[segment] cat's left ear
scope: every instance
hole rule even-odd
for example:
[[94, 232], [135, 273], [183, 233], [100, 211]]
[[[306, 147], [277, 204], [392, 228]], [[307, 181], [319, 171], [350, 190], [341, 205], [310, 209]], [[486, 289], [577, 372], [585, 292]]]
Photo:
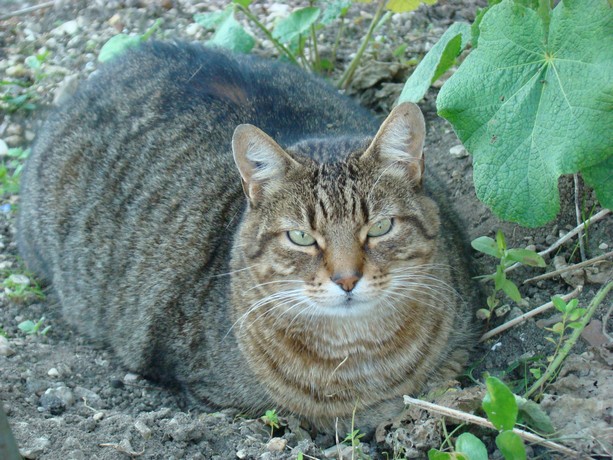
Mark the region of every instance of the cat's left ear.
[[235, 129], [232, 140], [232, 146], [234, 159], [240, 173], [244, 192], [254, 206], [264, 193], [282, 188], [285, 175], [289, 168], [299, 164], [279, 146], [271, 137], [255, 126], [248, 124], [241, 124]]
[[369, 147], [360, 158], [373, 158], [381, 163], [382, 171], [386, 174], [396, 174], [408, 179], [417, 186], [421, 185], [424, 168], [424, 162], [423, 149], [425, 137], [425, 121], [422, 113], [418, 106], [410, 102], [405, 102], [395, 107], [383, 123]]

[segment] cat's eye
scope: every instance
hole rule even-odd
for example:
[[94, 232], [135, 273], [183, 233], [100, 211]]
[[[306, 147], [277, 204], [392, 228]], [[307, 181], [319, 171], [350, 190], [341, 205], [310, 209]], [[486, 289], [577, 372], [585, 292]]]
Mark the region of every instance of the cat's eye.
[[299, 230], [292, 230], [287, 232], [287, 235], [291, 242], [299, 246], [309, 246], [314, 245], [316, 241], [315, 241], [314, 237], [307, 233]]
[[382, 236], [386, 234], [391, 230], [392, 226], [392, 219], [387, 218], [376, 222], [376, 223], [371, 226], [367, 233], [368, 237], [377, 237]]

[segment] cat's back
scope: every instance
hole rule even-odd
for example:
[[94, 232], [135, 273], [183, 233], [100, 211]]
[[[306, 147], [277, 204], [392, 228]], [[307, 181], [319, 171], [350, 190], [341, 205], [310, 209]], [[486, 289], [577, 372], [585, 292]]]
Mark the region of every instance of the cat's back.
[[[377, 125], [366, 111], [347, 98], [341, 98], [329, 85], [293, 67], [248, 56], [238, 56], [194, 44], [151, 42], [129, 51], [98, 70], [82, 85], [72, 100], [51, 114], [40, 131], [23, 176], [19, 239], [20, 250], [32, 268], [51, 281], [50, 267], [56, 264], [48, 258], [63, 250], [79, 228], [96, 228], [98, 238], [117, 239], [117, 223], [134, 222], [156, 231], [166, 231], [155, 227], [171, 218], [164, 211], [176, 213], [180, 202], [200, 202], [197, 210], [210, 221], [202, 223], [205, 229], [228, 218], [224, 215], [216, 215], [213, 208], [240, 213], [234, 201], [242, 203], [240, 181], [231, 153], [231, 138], [235, 127], [242, 123], [256, 124], [284, 146], [304, 138], [374, 133]], [[154, 208], [157, 214], [142, 214]], [[99, 225], [106, 217], [108, 225]]]

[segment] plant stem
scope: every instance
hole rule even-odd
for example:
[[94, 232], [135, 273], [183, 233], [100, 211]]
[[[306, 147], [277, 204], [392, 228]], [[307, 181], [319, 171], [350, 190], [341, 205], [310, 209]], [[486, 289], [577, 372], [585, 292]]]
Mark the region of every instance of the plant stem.
[[600, 289], [592, 300], [585, 314], [579, 322], [580, 326], [572, 331], [571, 335], [557, 354], [554, 359], [549, 365], [539, 380], [537, 380], [525, 394], [523, 398], [528, 398], [540, 389], [542, 389], [547, 382], [557, 370], [567, 356], [574, 345], [576, 343], [585, 327], [591, 319], [596, 309], [600, 304], [608, 293], [613, 287], [613, 281], [610, 281]]
[[363, 55], [372, 37], [373, 33], [383, 14], [384, 8], [387, 0], [379, 0], [377, 9], [359, 49], [350, 64], [342, 75], [337, 83], [337, 87], [344, 89], [348, 87], [351, 82]]
[[312, 61], [312, 65], [313, 69], [317, 72], [321, 72], [321, 65], [320, 60], [317, 43], [316, 33], [314, 24], [312, 24], [310, 28], [312, 47], [312, 54], [313, 52]]
[[[475, 415], [425, 401], [413, 398], [405, 395], [404, 400], [405, 405], [413, 405], [430, 412], [473, 424], [482, 426], [496, 430], [495, 426], [486, 419]], [[512, 431], [525, 440], [529, 442], [541, 445], [548, 448], [562, 453], [572, 458], [581, 458], [579, 453], [571, 449], [554, 442], [545, 439], [532, 433], [514, 427]]]
[[[574, 182], [574, 200], [576, 216], [577, 226], [586, 227], [585, 223], [582, 218], [579, 203], [580, 205], [581, 184], [579, 180], [579, 176], [576, 172], [573, 176]], [[578, 237], [581, 258], [582, 262], [586, 260], [586, 256], [583, 231], [580, 231]]]
[[341, 16], [341, 20], [338, 32], [337, 33], [333, 47], [332, 52], [331, 62], [334, 63], [336, 62], [337, 53], [340, 40], [344, 32], [345, 28], [345, 18]]
[[275, 38], [274, 38], [272, 34], [259, 20], [249, 9], [239, 4], [235, 4], [235, 7], [239, 10], [260, 29], [273, 44], [277, 49], [277, 50], [283, 54], [295, 65], [299, 65], [298, 61], [291, 51], [287, 49], [284, 45]]

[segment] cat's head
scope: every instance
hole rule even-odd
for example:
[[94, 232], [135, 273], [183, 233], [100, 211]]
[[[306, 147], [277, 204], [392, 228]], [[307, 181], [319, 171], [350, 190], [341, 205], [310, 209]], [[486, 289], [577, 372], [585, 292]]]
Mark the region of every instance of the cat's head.
[[236, 240], [233, 256], [244, 269], [240, 277], [246, 298], [254, 300], [244, 308], [265, 311], [274, 308], [279, 312], [307, 313], [311, 316], [370, 314], [376, 310], [394, 312], [420, 281], [420, 277], [430, 276], [422, 268], [429, 266], [436, 247], [439, 228], [438, 210], [434, 202], [421, 193], [424, 164], [422, 151], [425, 133], [424, 119], [418, 106], [405, 102], [394, 109], [372, 140], [320, 140], [306, 141], [284, 150], [272, 139], [253, 125], [241, 125], [236, 129], [232, 144], [235, 159], [249, 204]]

